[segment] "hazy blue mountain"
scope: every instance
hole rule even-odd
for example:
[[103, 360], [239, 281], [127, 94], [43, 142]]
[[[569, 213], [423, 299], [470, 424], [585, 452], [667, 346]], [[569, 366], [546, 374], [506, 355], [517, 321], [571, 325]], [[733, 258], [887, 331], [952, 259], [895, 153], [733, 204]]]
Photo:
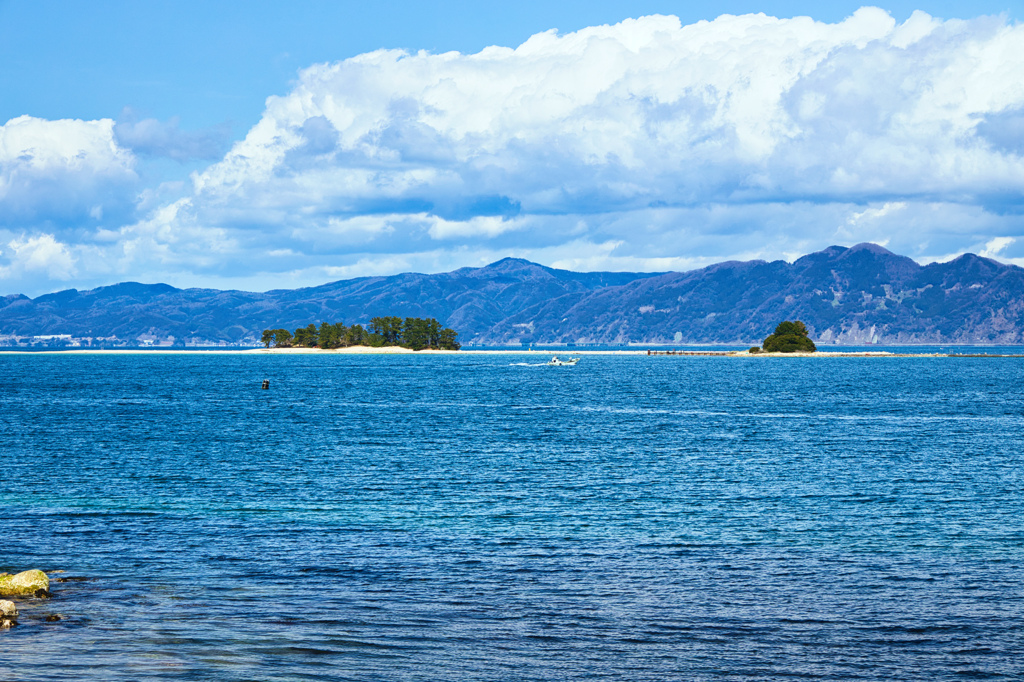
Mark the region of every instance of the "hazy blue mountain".
[[203, 289], [179, 289], [163, 284], [124, 283], [87, 291], [68, 290], [31, 299], [24, 296], [10, 296], [0, 299], [0, 335], [25, 337], [66, 334], [76, 337], [114, 337], [135, 342], [144, 339], [201, 345], [219, 343], [255, 343], [264, 328], [284, 327], [290, 329], [323, 321], [366, 324], [372, 316], [385, 314], [418, 317], [433, 317], [459, 331], [464, 343], [540, 300], [574, 301], [595, 290], [653, 276], [649, 273], [579, 273], [548, 268], [520, 259], [507, 258], [482, 268], [465, 268], [448, 273], [429, 275], [411, 273], [339, 281], [316, 287], [260, 293]]
[[507, 338], [518, 324], [533, 322], [532, 334], [535, 339], [562, 341], [584, 339], [594, 342], [619, 343], [630, 341], [695, 343], [708, 342], [738, 343], [759, 342], [783, 319], [802, 319], [815, 340], [826, 343], [1021, 343], [1024, 339], [1024, 269], [968, 254], [949, 262], [923, 266], [870, 243], [849, 248], [832, 247], [790, 262], [728, 262], [685, 273], [669, 273], [594, 292], [558, 314], [545, 303], [510, 318], [503, 328], [490, 331], [490, 339]]
[[192, 344], [253, 343], [264, 328], [304, 326], [311, 322], [366, 323], [371, 316], [382, 314], [435, 318], [460, 332], [462, 343], [759, 343], [783, 318], [804, 320], [814, 339], [820, 343], [1024, 343], [1024, 269], [968, 254], [949, 262], [923, 266], [876, 245], [864, 244], [849, 248], [834, 246], [791, 262], [727, 262], [685, 273], [575, 273], [508, 258], [487, 266], [431, 275], [411, 273], [340, 281], [310, 288], [253, 293], [126, 283], [85, 291], [68, 290], [31, 299], [24, 296], [0, 297], [0, 335], [25, 337], [66, 334], [78, 337], [116, 337], [134, 344], [143, 339]]

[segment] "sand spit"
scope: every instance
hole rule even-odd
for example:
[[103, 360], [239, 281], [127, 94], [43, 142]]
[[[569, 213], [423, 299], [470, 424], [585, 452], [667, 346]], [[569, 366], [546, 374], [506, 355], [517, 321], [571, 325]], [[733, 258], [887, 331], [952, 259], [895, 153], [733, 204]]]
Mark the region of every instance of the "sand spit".
[[127, 354], [148, 355], [225, 355], [242, 354], [246, 355], [257, 354], [409, 354], [413, 353], [426, 354], [445, 354], [456, 353], [460, 351], [448, 351], [432, 350], [416, 351], [396, 346], [375, 348], [359, 346], [326, 350], [315, 348], [238, 348], [213, 349], [149, 348], [99, 349], [79, 348], [31, 351], [15, 350], [0, 350], [0, 355], [16, 354], [27, 355], [55, 354], [68, 355], [123, 355]]
[[[251, 355], [364, 354], [376, 355], [383, 354], [448, 355], [506, 355], [510, 354], [549, 357], [556, 355], [647, 355], [647, 350], [558, 350], [552, 349], [540, 350], [522, 349], [500, 350], [496, 349], [426, 350], [415, 351], [400, 346], [376, 347], [357, 346], [335, 349], [304, 348], [256, 348], [208, 349], [154, 348], [94, 349], [80, 348], [31, 351], [23, 350], [0, 350], [0, 355], [16, 354], [25, 355], [57, 354], [68, 355], [116, 355], [120, 354], [159, 355], [203, 354], [212, 355], [237, 354]], [[714, 354], [725, 355], [727, 351], [716, 352]]]
[[777, 357], [790, 358], [794, 357], [811, 358], [845, 358], [866, 357], [889, 358], [1017, 358], [1024, 357], [1022, 354], [978, 353], [895, 353], [887, 351], [819, 351], [812, 353], [801, 352], [787, 353], [751, 353], [747, 351], [733, 351], [724, 354], [730, 357], [737, 357], [760, 358]]

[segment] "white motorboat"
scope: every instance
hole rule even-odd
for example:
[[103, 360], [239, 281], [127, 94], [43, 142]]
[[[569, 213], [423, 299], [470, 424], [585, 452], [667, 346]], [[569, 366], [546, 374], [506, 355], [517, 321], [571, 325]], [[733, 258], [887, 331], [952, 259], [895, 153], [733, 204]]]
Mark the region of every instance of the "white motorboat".
[[578, 363], [580, 359], [579, 357], [571, 357], [567, 360], [562, 360], [556, 356], [553, 356], [551, 360], [547, 364], [550, 366], [570, 366], [574, 365]]

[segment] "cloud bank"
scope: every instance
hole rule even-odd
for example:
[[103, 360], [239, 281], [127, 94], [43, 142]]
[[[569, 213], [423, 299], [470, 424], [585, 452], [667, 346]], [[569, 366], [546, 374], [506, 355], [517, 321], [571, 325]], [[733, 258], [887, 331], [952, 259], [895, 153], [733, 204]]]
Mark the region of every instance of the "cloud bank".
[[[560, 266], [590, 269], [658, 269], [694, 267], [726, 258], [791, 257], [834, 243], [875, 241], [924, 260], [993, 247], [1004, 260], [1023, 256], [1024, 162], [1021, 129], [1024, 113], [1024, 28], [997, 18], [939, 21], [919, 11], [899, 25], [883, 9], [863, 8], [839, 24], [754, 15], [726, 16], [685, 26], [672, 16], [652, 16], [560, 35], [554, 30], [538, 34], [516, 48], [490, 47], [476, 54], [379, 51], [302, 70], [288, 95], [268, 98], [262, 119], [216, 163], [192, 174], [189, 192], [133, 221], [82, 235], [89, 199], [131, 185], [133, 156], [126, 148], [176, 150], [198, 159], [214, 144], [144, 120], [112, 132], [112, 122], [11, 120], [0, 135], [0, 220], [6, 226], [24, 225], [0, 250], [9, 273], [22, 252], [9, 245], [49, 235], [80, 272], [153, 273], [172, 281], [235, 282], [253, 289], [306, 284], [338, 277], [406, 269], [435, 270], [485, 262], [512, 253]], [[75, 129], [37, 172], [13, 130], [28, 124]], [[88, 250], [103, 254], [102, 267], [86, 264]], [[60, 220], [47, 214], [50, 206], [65, 206]]]
[[122, 209], [133, 202], [123, 191], [137, 181], [133, 154], [118, 145], [113, 136], [113, 121], [108, 119], [95, 121], [65, 120], [50, 121], [22, 115], [0, 126], [0, 225], [33, 225], [53, 220], [61, 223], [87, 224], [113, 209]]

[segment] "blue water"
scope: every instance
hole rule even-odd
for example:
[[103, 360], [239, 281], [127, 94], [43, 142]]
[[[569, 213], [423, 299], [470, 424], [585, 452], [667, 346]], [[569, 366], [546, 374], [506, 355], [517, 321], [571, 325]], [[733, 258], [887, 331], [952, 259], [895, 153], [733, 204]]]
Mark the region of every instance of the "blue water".
[[575, 367], [521, 367], [522, 356], [73, 355], [0, 356], [0, 572], [39, 568], [51, 573], [53, 598], [20, 600], [20, 626], [0, 633], [0, 680], [775, 680], [780, 679], [865, 680], [1021, 679], [1024, 670], [1024, 358], [762, 358], [587, 356]]

